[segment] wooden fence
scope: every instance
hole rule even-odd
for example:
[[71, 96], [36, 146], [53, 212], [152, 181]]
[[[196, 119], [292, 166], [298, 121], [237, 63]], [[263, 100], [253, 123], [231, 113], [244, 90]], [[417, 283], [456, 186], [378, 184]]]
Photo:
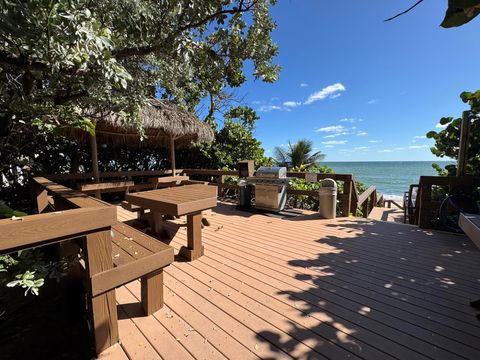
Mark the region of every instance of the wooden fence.
[[[351, 214], [357, 215], [357, 209], [360, 209], [362, 216], [367, 217], [372, 209], [377, 203], [382, 202], [383, 198], [376, 190], [375, 186], [370, 187], [363, 194], [359, 194], [353, 174], [332, 174], [320, 173], [288, 172], [286, 176], [294, 178], [304, 179], [308, 182], [319, 182], [326, 178], [331, 178], [342, 185], [337, 197], [340, 205], [341, 216], [348, 216]], [[182, 174], [190, 176], [194, 178], [207, 179], [211, 185], [217, 185], [219, 189], [219, 193], [226, 189], [230, 189], [239, 190], [237, 183], [226, 182], [226, 177], [231, 176], [238, 176], [238, 170], [194, 169], [177, 169], [175, 174]], [[108, 172], [100, 173], [99, 176], [103, 181], [111, 181], [112, 179], [123, 180], [139, 180], [151, 177], [172, 175], [171, 170], [157, 170], [155, 171], [130, 171]], [[78, 173], [76, 174], [49, 174], [44, 176], [51, 180], [65, 182], [71, 187], [77, 187], [81, 184], [93, 178], [93, 173]], [[318, 198], [318, 190], [300, 190], [288, 188], [287, 193], [291, 195], [302, 195]], [[136, 181], [134, 189], [139, 190], [143, 190], [143, 185]]]
[[415, 203], [415, 224], [423, 228], [432, 228], [433, 222], [438, 216], [438, 212], [443, 198], [436, 199], [431, 195], [434, 191], [434, 187], [438, 187], [443, 188], [446, 193], [461, 192], [471, 193], [475, 189], [480, 187], [480, 178], [469, 176], [448, 176], [444, 177], [436, 176], [421, 176], [418, 187], [418, 191]]
[[[355, 183], [354, 175], [350, 174], [304, 173], [306, 172], [287, 172], [287, 177], [304, 179], [308, 182], [319, 182], [326, 178], [330, 178], [342, 184], [342, 191], [338, 193], [337, 197], [340, 204], [341, 216], [348, 216], [352, 213], [356, 215], [358, 207], [362, 209], [362, 216], [367, 217], [373, 208], [381, 198], [378, 194], [374, 185], [361, 194], [359, 194]], [[191, 169], [183, 169], [183, 174], [194, 177], [207, 177], [211, 185], [217, 185], [219, 189], [219, 193], [224, 189], [240, 189], [236, 183], [226, 183], [226, 176], [238, 176], [238, 171], [234, 170]], [[319, 197], [318, 190], [300, 190], [287, 188], [287, 194], [296, 195], [302, 195], [314, 197]]]

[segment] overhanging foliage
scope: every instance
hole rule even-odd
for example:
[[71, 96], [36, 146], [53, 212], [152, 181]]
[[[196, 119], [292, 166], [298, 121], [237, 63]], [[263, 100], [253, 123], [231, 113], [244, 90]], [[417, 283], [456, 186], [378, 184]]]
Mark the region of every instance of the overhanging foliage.
[[279, 67], [271, 62], [277, 51], [277, 46], [273, 44], [269, 33], [276, 27], [269, 14], [269, 8], [276, 0], [203, 0], [199, 1], [181, 0], [138, 1], [134, 0], [104, 0], [100, 1], [78, 0], [0, 0], [0, 118], [4, 134], [20, 122], [37, 124], [48, 131], [65, 124], [89, 128], [88, 121], [83, 115], [82, 109], [97, 110], [111, 109], [126, 116], [133, 122], [138, 119], [138, 110], [147, 98], [155, 94], [175, 100], [191, 111], [205, 97], [219, 94], [227, 87], [232, 88], [240, 86], [246, 79], [243, 69], [244, 60], [253, 61], [254, 76], [270, 83], [278, 78]]

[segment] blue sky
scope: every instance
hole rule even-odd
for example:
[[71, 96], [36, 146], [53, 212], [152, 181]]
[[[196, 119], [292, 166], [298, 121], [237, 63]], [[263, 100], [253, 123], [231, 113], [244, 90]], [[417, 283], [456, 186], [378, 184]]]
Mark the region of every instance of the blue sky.
[[439, 28], [447, 5], [447, 0], [427, 0], [410, 13], [388, 23], [382, 21], [411, 5], [416, 1], [354, 0], [280, 0], [272, 10], [272, 15], [278, 26], [272, 37], [278, 43], [280, 54], [276, 60], [283, 68], [278, 81], [272, 85], [251, 79], [237, 91], [247, 104], [256, 109], [260, 117], [255, 132], [270, 157], [273, 147], [303, 138], [312, 139], [317, 149], [327, 154], [326, 161], [435, 160], [430, 151], [431, 141], [421, 137], [435, 127], [442, 116], [458, 116], [468, 107], [460, 101], [459, 94], [465, 90], [472, 91], [480, 88], [478, 65], [480, 54], [480, 18], [456, 30]]

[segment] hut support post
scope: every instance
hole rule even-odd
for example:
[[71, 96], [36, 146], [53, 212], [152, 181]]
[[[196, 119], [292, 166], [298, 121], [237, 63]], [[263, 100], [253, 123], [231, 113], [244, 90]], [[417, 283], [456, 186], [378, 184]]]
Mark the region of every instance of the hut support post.
[[90, 136], [91, 157], [92, 163], [92, 167], [94, 179], [95, 182], [99, 182], [99, 175], [98, 160], [97, 143], [95, 134]]
[[176, 169], [175, 156], [175, 141], [174, 137], [170, 137], [170, 147], [169, 147], [171, 166], [172, 172], [172, 176], [175, 176]]
[[465, 176], [465, 169], [467, 157], [468, 143], [469, 132], [470, 124], [470, 111], [464, 111], [462, 116], [462, 120], [460, 130], [460, 138], [458, 158], [457, 165], [457, 176]]

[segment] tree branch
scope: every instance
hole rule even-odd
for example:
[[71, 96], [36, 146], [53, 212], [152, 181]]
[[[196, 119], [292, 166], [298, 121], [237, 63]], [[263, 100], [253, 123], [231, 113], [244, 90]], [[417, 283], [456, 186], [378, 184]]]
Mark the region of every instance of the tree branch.
[[415, 8], [417, 6], [425, 0], [418, 0], [415, 4], [406, 10], [396, 15], [385, 20], [383, 21], [386, 22], [387, 22], [395, 19], [409, 12]]
[[[196, 22], [192, 21], [186, 25], [182, 26], [177, 29], [173, 35], [174, 36], [182, 32], [190, 29], [199, 27], [206, 24], [210, 21], [222, 15], [233, 15], [250, 11], [253, 7], [257, 1], [253, 1], [243, 8], [244, 0], [241, 0], [238, 8], [231, 9], [218, 11]], [[155, 44], [136, 47], [127, 48], [115, 50], [112, 52], [114, 57], [119, 58], [124, 58], [137, 55], [138, 56], [143, 56], [159, 50], [164, 46], [164, 42]]]
[[26, 69], [43, 71], [48, 69], [47, 65], [43, 63], [35, 61], [29, 61], [27, 57], [21, 56], [17, 57], [11, 56], [7, 51], [0, 50], [0, 64], [4, 65], [11, 66], [22, 69]]

